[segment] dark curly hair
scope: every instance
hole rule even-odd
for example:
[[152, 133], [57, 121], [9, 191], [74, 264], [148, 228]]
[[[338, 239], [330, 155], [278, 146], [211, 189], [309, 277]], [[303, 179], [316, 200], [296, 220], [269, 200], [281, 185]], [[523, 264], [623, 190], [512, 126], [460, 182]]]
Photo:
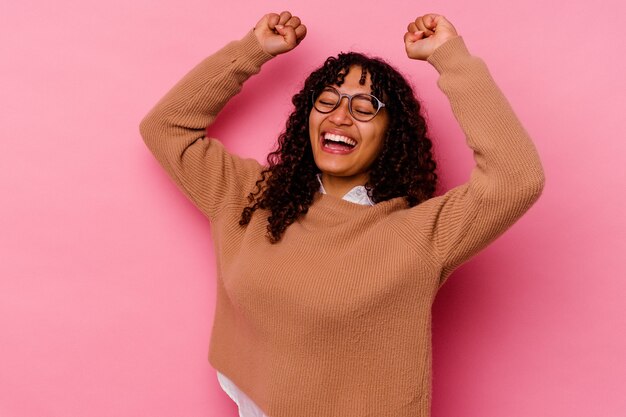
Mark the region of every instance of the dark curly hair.
[[365, 186], [370, 198], [376, 203], [404, 196], [410, 208], [434, 196], [437, 183], [436, 164], [433, 157], [431, 140], [426, 136], [428, 126], [420, 112], [421, 108], [410, 85], [399, 72], [380, 58], [374, 58], [358, 53], [340, 53], [337, 57], [329, 57], [321, 67], [312, 72], [306, 80], [302, 89], [291, 98], [295, 108], [287, 120], [285, 131], [279, 136], [276, 150], [267, 155], [268, 168], [262, 171], [261, 177], [256, 183], [256, 189], [248, 195], [249, 206], [244, 208], [239, 224], [243, 226], [249, 223], [254, 212], [258, 209], [265, 209], [271, 212], [268, 218], [267, 236], [271, 243], [278, 242], [287, 227], [301, 215], [306, 213], [320, 187], [317, 175], [320, 171], [315, 162], [309, 136], [309, 114], [312, 109], [312, 95], [317, 95], [328, 85], [341, 85], [345, 76], [354, 65], [362, 69], [360, 84], [365, 84], [365, 75], [370, 73], [372, 94], [384, 99], [389, 117], [389, 123], [381, 152], [370, 167], [369, 179]]

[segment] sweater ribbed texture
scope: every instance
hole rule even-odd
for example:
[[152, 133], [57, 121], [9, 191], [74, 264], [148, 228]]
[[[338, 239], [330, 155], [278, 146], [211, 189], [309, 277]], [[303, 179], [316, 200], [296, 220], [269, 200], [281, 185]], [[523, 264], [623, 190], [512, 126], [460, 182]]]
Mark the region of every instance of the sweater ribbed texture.
[[262, 167], [256, 160], [240, 158], [227, 152], [219, 141], [206, 136], [205, 130], [225, 104], [271, 56], [263, 52], [252, 31], [241, 40], [232, 42], [196, 66], [160, 100], [139, 126], [145, 142], [179, 187], [211, 221], [217, 262], [217, 302], [209, 356], [210, 363], [229, 378], [271, 417], [430, 417], [431, 379], [431, 308], [435, 295], [452, 271], [497, 238], [531, 207], [543, 190], [544, 174], [536, 149], [481, 60], [469, 54], [460, 36], [441, 45], [428, 60], [440, 74], [438, 85], [448, 98], [476, 162], [468, 182], [410, 209], [402, 197], [369, 206], [358, 205], [327, 194], [317, 194], [308, 213], [289, 226], [279, 243], [271, 245], [265, 237], [268, 212], [256, 211], [247, 227], [237, 224]]

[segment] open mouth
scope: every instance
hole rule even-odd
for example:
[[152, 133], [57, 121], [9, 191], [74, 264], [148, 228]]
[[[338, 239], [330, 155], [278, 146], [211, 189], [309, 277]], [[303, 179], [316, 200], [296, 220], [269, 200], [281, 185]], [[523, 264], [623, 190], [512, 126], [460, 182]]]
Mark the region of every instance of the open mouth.
[[324, 133], [321, 138], [322, 150], [333, 153], [349, 153], [357, 146], [357, 142], [353, 139], [348, 137], [336, 134], [330, 133]]

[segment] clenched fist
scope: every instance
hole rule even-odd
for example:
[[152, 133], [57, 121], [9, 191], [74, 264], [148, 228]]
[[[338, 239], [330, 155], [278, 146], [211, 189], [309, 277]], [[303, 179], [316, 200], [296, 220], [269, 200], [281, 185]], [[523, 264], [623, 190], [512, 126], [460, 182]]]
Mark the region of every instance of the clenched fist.
[[264, 51], [275, 56], [290, 51], [296, 47], [306, 35], [306, 28], [297, 16], [292, 16], [290, 12], [285, 11], [279, 14], [273, 13], [266, 14], [256, 25], [254, 29], [255, 34]]
[[419, 17], [409, 24], [404, 39], [407, 56], [412, 59], [427, 60], [437, 48], [451, 38], [458, 36], [455, 28], [446, 18], [441, 15], [433, 14], [426, 14]]

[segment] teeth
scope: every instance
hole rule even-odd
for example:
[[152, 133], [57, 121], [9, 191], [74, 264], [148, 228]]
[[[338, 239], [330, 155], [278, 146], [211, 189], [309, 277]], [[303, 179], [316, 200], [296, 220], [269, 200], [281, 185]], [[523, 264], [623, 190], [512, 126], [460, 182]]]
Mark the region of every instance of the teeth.
[[324, 134], [324, 139], [338, 142], [342, 142], [352, 146], [356, 146], [357, 142], [354, 140], [350, 138], [344, 136], [328, 133]]

